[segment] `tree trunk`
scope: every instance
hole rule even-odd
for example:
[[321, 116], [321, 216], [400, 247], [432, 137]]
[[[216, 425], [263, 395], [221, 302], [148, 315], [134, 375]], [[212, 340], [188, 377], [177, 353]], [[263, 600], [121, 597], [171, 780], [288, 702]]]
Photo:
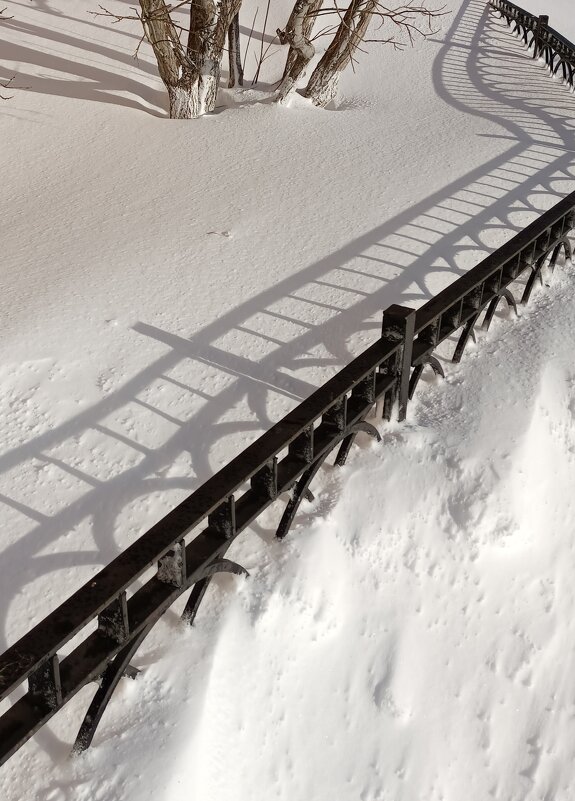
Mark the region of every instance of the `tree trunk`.
[[190, 24], [187, 48], [187, 55], [196, 72], [198, 87], [198, 96], [202, 114], [212, 111], [215, 106], [221, 68], [221, 62], [227, 34], [233, 19], [239, 11], [242, 0], [208, 0], [194, 0], [190, 7]]
[[164, 0], [139, 0], [142, 12], [142, 21], [145, 35], [152, 47], [157, 61], [160, 76], [165, 85], [168, 92], [171, 118], [188, 118], [194, 115], [193, 90], [193, 77], [183, 48], [166, 6]]
[[244, 83], [243, 69], [241, 62], [239, 28], [239, 13], [236, 13], [231, 22], [228, 31], [229, 78], [228, 88], [232, 88], [237, 84], [242, 87]]
[[242, 0], [218, 0], [217, 4], [212, 0], [194, 0], [190, 8], [190, 28], [186, 50], [182, 45], [164, 0], [139, 0], [142, 11], [142, 21], [146, 38], [150, 42], [157, 60], [160, 75], [168, 91], [171, 118], [186, 119], [200, 116], [214, 109], [219, 81], [222, 56], [226, 35], [232, 19], [239, 9]]
[[363, 39], [373, 12], [378, 4], [378, 0], [351, 0], [346, 12], [330, 45], [316, 67], [304, 92], [304, 96], [309, 97], [316, 106], [325, 107], [335, 96], [341, 71], [349, 64], [357, 48]]
[[221, 1], [221, 13], [213, 0], [194, 0], [190, 6], [190, 17], [187, 47], [186, 53], [189, 61], [193, 66], [195, 82], [195, 92], [198, 104], [198, 117], [213, 110], [215, 106], [220, 74], [220, 64], [225, 36], [230, 20], [227, 20], [223, 35], [218, 59], [215, 45], [216, 29], [227, 4], [226, 0]]
[[278, 89], [277, 102], [285, 102], [295, 87], [298, 80], [303, 74], [309, 62], [315, 54], [315, 49], [309, 39], [316, 18], [315, 14], [322, 5], [323, 0], [296, 0], [295, 4], [285, 29], [276, 31], [281, 43], [289, 42], [290, 47], [281, 83]]

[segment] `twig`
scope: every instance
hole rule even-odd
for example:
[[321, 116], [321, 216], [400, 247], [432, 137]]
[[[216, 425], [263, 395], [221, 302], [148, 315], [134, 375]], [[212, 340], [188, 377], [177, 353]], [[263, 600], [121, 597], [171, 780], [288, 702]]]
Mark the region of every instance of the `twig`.
[[266, 12], [264, 21], [264, 25], [261, 40], [260, 57], [257, 68], [252, 81], [251, 85], [253, 86], [258, 80], [260, 71], [264, 58], [264, 38], [266, 34], [267, 22], [270, 8], [271, 0], [267, 0]]
[[[0, 87], [5, 88], [3, 89], [8, 89], [10, 86], [15, 77], [16, 76], [13, 76], [5, 82], [0, 82]], [[0, 99], [3, 100], [8, 100], [13, 98], [13, 95], [7, 96], [0, 94]]]
[[256, 19], [259, 11], [259, 6], [256, 10], [248, 39], [245, 49], [243, 63], [242, 68], [245, 72], [245, 68], [249, 46], [254, 31]]

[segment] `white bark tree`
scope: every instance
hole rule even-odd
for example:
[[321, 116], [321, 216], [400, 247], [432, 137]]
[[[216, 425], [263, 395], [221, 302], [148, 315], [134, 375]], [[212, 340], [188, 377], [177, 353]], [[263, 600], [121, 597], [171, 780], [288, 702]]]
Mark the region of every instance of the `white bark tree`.
[[[176, 6], [167, 6], [164, 0], [139, 0], [141, 9], [140, 19], [144, 28], [144, 35], [154, 50], [160, 74], [168, 92], [171, 118], [184, 119], [197, 117], [214, 110], [220, 77], [222, 57], [227, 34], [233, 19], [239, 10], [242, 0], [185, 0]], [[175, 9], [190, 4], [189, 28], [186, 48], [181, 42], [178, 28], [171, 15]]]
[[[227, 37], [229, 42], [230, 86], [242, 85], [243, 77], [239, 48], [239, 11], [243, 0], [178, 0], [174, 6], [163, 0], [139, 0], [141, 12], [129, 17], [112, 12], [101, 6], [98, 13], [114, 20], [135, 19], [141, 22], [144, 32], [143, 38], [149, 42], [157, 60], [159, 72], [168, 92], [170, 117], [180, 119], [194, 118], [214, 110], [220, 79], [222, 58]], [[332, 40], [313, 72], [303, 94], [319, 106], [326, 106], [334, 96], [341, 71], [355, 59], [356, 52], [365, 39], [369, 24], [373, 18], [379, 18], [380, 24], [391, 23], [412, 41], [415, 35], [427, 36], [431, 32], [431, 18], [441, 15], [442, 10], [429, 10], [424, 5], [414, 6], [415, 0], [406, 0], [402, 6], [392, 9], [385, 8], [379, 0], [350, 0], [347, 8], [323, 6], [324, 0], [296, 0], [285, 28], [277, 31], [280, 42], [290, 46], [285, 68], [276, 97], [279, 102], [287, 101], [315, 54], [312, 33], [315, 22], [319, 16], [337, 14], [339, 25], [331, 25], [317, 35], [330, 35]], [[189, 25], [185, 28], [176, 23], [174, 12], [189, 6]], [[392, 36], [385, 39], [369, 39], [402, 47], [403, 43]], [[254, 78], [256, 82], [263, 59], [261, 54]], [[427, 31], [420, 27], [421, 19], [429, 24]], [[185, 46], [181, 34], [188, 34]]]
[[[374, 18], [379, 20], [380, 28], [387, 23], [394, 26], [394, 33], [403, 34], [412, 45], [416, 36], [426, 37], [434, 32], [431, 25], [432, 19], [442, 15], [443, 9], [431, 10], [422, 5], [417, 6], [410, 0], [402, 6], [392, 9], [385, 7], [377, 0], [351, 0], [343, 16], [330, 44], [314, 70], [303, 93], [305, 97], [309, 97], [316, 106], [325, 107], [335, 96], [341, 72], [353, 61], [361, 44], [367, 41], [366, 36], [369, 24]], [[392, 45], [397, 49], [404, 47], [406, 42], [393, 35], [387, 38], [374, 39], [368, 40]], [[320, 13], [328, 13], [334, 10], [329, 8]]]
[[297, 0], [284, 30], [276, 29], [281, 44], [289, 43], [290, 47], [283, 76], [278, 91], [277, 100], [281, 102], [286, 101], [294, 90], [298, 81], [304, 73], [307, 66], [315, 54], [315, 49], [309, 38], [316, 18], [316, 13], [321, 7], [323, 0]]
[[325, 107], [335, 96], [340, 75], [343, 70], [350, 62], [357, 48], [363, 40], [373, 13], [378, 4], [378, 0], [351, 0], [332, 41], [318, 64], [314, 70], [305, 90], [304, 95], [312, 100], [315, 105]]

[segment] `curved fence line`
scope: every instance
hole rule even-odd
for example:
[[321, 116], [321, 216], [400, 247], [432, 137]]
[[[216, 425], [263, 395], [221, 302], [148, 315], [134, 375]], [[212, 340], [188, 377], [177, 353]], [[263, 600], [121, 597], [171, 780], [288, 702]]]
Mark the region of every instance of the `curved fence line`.
[[490, 5], [501, 14], [509, 26], [513, 26], [514, 30], [522, 39], [526, 46], [533, 49], [533, 57], [543, 58], [553, 75], [557, 75], [561, 68], [563, 80], [575, 89], [575, 45], [564, 37], [560, 33], [548, 26], [549, 19], [547, 15], [536, 16], [515, 5], [507, 0], [490, 0]]
[[[336, 464], [343, 464], [360, 430], [379, 439], [378, 431], [366, 420], [379, 402], [384, 419], [390, 419], [394, 408], [401, 421], [425, 368], [444, 374], [435, 352], [439, 345], [457, 334], [453, 360], [458, 363], [478, 323], [488, 329], [500, 301], [517, 308], [511, 285], [521, 286], [521, 303], [527, 303], [545, 268], [553, 269], [562, 252], [567, 260], [573, 255], [567, 234], [575, 228], [575, 191], [416, 311], [395, 305], [384, 311], [381, 337], [366, 350], [219, 471], [0, 656], [0, 702], [28, 681], [28, 691], [0, 716], [0, 766], [84, 686], [93, 680], [100, 683], [78, 733], [75, 750], [88, 748], [101, 717], [122, 675], [136, 675], [130, 660], [161, 615], [184, 593], [189, 592], [183, 616], [192, 622], [213, 575], [219, 572], [243, 573], [245, 569], [224, 557], [232, 542], [284, 493], [291, 493], [276, 534], [285, 537], [303, 497], [310, 497], [309, 484], [329, 454], [337, 449]], [[62, 659], [58, 653], [76, 636], [80, 642]], [[493, 0], [493, 7], [505, 6], [518, 9], [510, 3]]]

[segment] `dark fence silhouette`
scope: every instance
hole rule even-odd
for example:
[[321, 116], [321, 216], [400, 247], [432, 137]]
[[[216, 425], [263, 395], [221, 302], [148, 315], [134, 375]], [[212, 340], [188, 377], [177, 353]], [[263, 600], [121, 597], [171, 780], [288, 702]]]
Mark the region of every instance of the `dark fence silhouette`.
[[490, 5], [499, 12], [513, 30], [521, 37], [526, 45], [533, 49], [533, 58], [543, 58], [554, 76], [558, 75], [560, 69], [564, 81], [574, 88], [575, 83], [575, 45], [549, 26], [549, 17], [545, 15], [536, 16], [505, 0], [490, 0]]
[[[407, 407], [426, 366], [443, 376], [443, 368], [435, 353], [438, 345], [454, 337], [453, 361], [459, 361], [479, 322], [487, 330], [501, 300], [516, 310], [516, 300], [510, 285], [521, 289], [521, 302], [527, 304], [536, 281], [543, 283], [543, 271], [552, 271], [562, 252], [566, 260], [573, 256], [567, 234], [575, 227], [575, 191], [416, 311], [395, 305], [384, 311], [380, 338], [175, 508], [0, 656], [0, 701], [28, 682], [27, 692], [0, 716], [0, 765], [12, 755], [89, 681], [100, 682], [78, 733], [75, 750], [89, 747], [100, 719], [121, 677], [138, 673], [129, 662], [159, 617], [184, 593], [189, 592], [183, 615], [191, 623], [213, 576], [219, 572], [246, 573], [241, 566], [224, 557], [232, 542], [284, 493], [290, 493], [276, 535], [285, 537], [304, 497], [310, 498], [309, 484], [330, 453], [336, 451], [336, 464], [343, 464], [359, 431], [379, 439], [379, 434], [367, 418], [380, 403], [382, 416], [389, 420], [395, 408], [400, 421], [405, 418]], [[74, 649], [62, 658], [58, 654], [75, 637]], [[516, 6], [494, 0], [493, 6]]]

